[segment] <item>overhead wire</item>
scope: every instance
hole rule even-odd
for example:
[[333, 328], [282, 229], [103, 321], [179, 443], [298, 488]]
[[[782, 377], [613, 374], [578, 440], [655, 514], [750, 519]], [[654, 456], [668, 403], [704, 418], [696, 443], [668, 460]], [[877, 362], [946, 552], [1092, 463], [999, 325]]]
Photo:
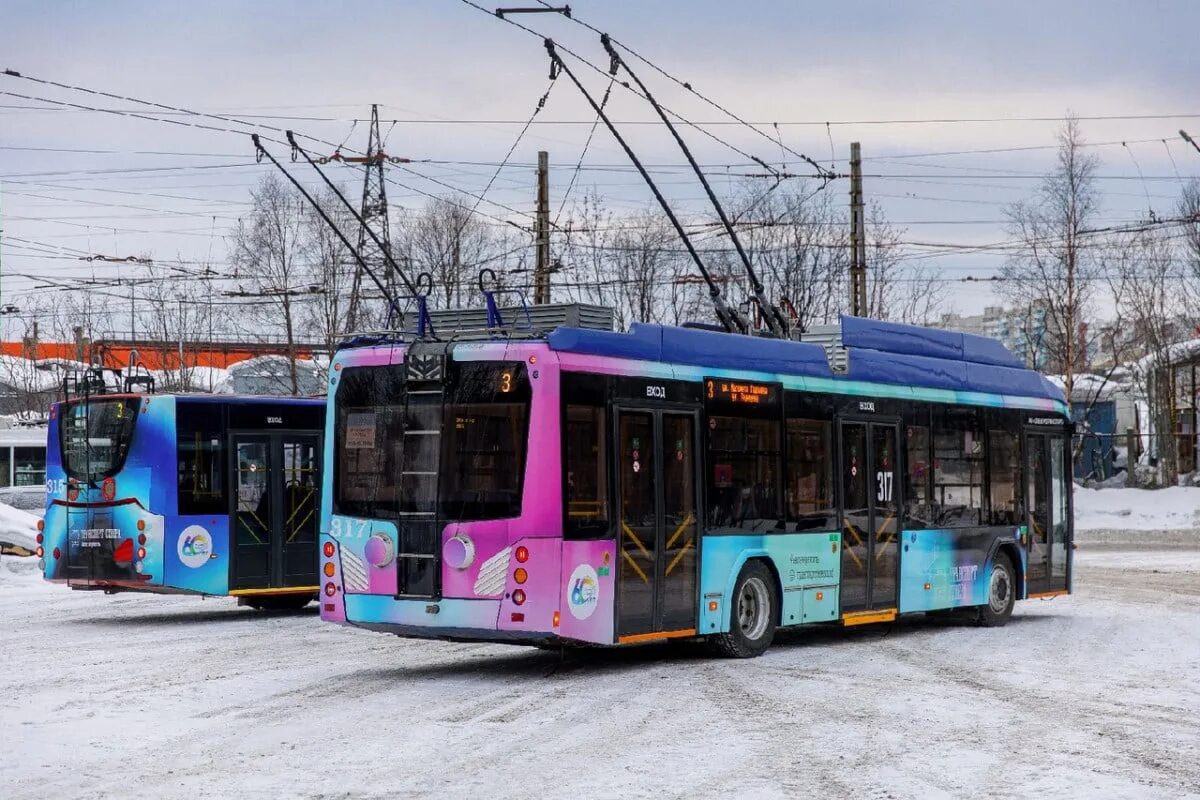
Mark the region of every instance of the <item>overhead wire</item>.
[[[772, 141], [770, 135], [745, 120], [732, 111], [698, 91], [688, 82], [676, 77], [642, 55], [626, 44], [582, 20], [577, 15], [573, 14], [567, 17], [571, 21], [601, 36], [607, 36], [610, 41], [658, 73], [686, 90], [704, 102], [767, 140]], [[780, 147], [821, 172], [825, 169], [813, 159], [806, 155], [784, 146], [781, 137], [778, 141]], [[546, 0], [536, 0], [544, 7], [553, 8]]]

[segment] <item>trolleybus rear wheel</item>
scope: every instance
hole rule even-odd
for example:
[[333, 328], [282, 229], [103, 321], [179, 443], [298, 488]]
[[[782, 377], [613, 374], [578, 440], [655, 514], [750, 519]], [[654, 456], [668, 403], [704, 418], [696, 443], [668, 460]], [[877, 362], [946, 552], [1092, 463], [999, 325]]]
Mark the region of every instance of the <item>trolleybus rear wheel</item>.
[[996, 627], [1004, 625], [1011, 618], [1016, 596], [1016, 586], [1015, 573], [1009, 557], [1003, 553], [997, 553], [994, 558], [988, 582], [987, 603], [981, 606], [979, 612], [979, 623], [986, 627]]
[[759, 656], [771, 645], [775, 634], [778, 599], [774, 579], [770, 572], [760, 561], [749, 561], [743, 568], [737, 580], [731, 603], [730, 632], [716, 635], [714, 639], [717, 650], [726, 657], [747, 658]]

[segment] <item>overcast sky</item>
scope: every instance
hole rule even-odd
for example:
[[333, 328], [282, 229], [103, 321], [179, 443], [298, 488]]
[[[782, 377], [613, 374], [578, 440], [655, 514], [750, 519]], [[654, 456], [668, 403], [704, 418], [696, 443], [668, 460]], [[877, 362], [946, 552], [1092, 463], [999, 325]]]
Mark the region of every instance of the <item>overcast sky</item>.
[[[850, 3], [575, 0], [575, 17], [606, 31], [772, 136], [777, 121], [786, 146], [844, 170], [850, 141], [862, 141], [868, 198], [878, 200], [917, 250], [1003, 242], [1005, 205], [1024, 196], [1052, 161], [1055, 121], [1028, 121], [1032, 117], [1126, 117], [1082, 123], [1102, 162], [1103, 221], [1118, 222], [1170, 210], [1182, 179], [1200, 175], [1200, 155], [1177, 136], [1181, 126], [1200, 136], [1200, 2], [882, 2]], [[366, 130], [351, 121], [379, 102], [391, 154], [456, 163], [420, 165], [419, 173], [470, 191], [480, 192], [492, 169], [460, 162], [496, 162], [508, 151], [521, 125], [463, 123], [467, 120], [525, 120], [548, 83], [547, 58], [539, 40], [457, 0], [393, 2], [0, 2], [0, 69], [207, 112], [292, 116], [258, 121], [361, 148]], [[225, 258], [224, 233], [244, 210], [247, 190], [270, 168], [254, 164], [247, 136], [75, 110], [0, 93], [0, 211], [3, 215], [3, 302], [20, 304], [35, 275], [90, 275], [95, 265], [72, 260], [77, 252]], [[555, 165], [551, 193], [564, 189], [589, 127], [552, 122], [593, 119], [573, 87], [560, 79], [536, 124], [487, 198], [520, 210], [532, 210], [535, 151], [547, 148]], [[599, 64], [606, 63], [595, 33], [550, 14], [518, 18]], [[0, 76], [0, 91], [106, 108], [139, 109], [138, 105]], [[634, 174], [591, 172], [582, 177], [623, 209], [652, 202]], [[661, 101], [694, 121], [729, 120], [645, 67], [641, 72]], [[986, 252], [942, 254], [931, 260], [947, 279], [995, 274], [999, 256]], [[779, 145], [735, 124], [710, 129], [739, 148], [779, 163]], [[663, 131], [639, 126], [630, 133], [647, 162], [680, 163]], [[693, 132], [687, 136], [721, 185], [726, 165], [745, 164], [745, 158]], [[666, 193], [690, 214], [706, 215], [699, 186], [682, 176], [664, 181]], [[995, 301], [988, 286], [954, 283], [953, 304], [966, 313]], [[618, 147], [600, 130], [586, 160], [589, 165], [626, 164]], [[649, 119], [652, 112], [630, 94], [617, 92], [610, 107], [619, 120]], [[440, 194], [449, 190], [411, 174], [395, 175], [416, 188]], [[600, 94], [605, 79], [583, 67], [580, 75]], [[419, 205], [420, 193], [390, 195], [395, 204]], [[515, 216], [488, 201], [479, 207], [502, 218]], [[844, 197], [849, 189], [843, 180], [827, 189]]]

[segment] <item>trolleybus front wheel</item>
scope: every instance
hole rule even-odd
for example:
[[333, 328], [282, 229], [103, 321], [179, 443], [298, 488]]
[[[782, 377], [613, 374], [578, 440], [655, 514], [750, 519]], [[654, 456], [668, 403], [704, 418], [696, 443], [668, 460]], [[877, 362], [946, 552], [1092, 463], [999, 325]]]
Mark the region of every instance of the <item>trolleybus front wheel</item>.
[[768, 569], [759, 561], [748, 561], [739, 575], [731, 602], [730, 632], [716, 635], [714, 641], [717, 650], [726, 657], [747, 658], [759, 656], [771, 645], [775, 634], [777, 613], [779, 603], [774, 578]]
[[986, 627], [996, 627], [1004, 625], [1011, 618], [1016, 596], [1016, 585], [1015, 572], [1009, 557], [1003, 553], [997, 553], [993, 561], [988, 583], [988, 602], [979, 607], [979, 624]]

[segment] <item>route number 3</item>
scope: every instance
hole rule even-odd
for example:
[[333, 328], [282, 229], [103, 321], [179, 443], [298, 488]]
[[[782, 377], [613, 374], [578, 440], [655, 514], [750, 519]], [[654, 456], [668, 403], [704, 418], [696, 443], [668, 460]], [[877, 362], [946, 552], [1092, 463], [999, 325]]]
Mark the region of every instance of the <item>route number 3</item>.
[[890, 471], [879, 471], [877, 474], [877, 501], [882, 502], [891, 502], [893, 495], [894, 472]]

